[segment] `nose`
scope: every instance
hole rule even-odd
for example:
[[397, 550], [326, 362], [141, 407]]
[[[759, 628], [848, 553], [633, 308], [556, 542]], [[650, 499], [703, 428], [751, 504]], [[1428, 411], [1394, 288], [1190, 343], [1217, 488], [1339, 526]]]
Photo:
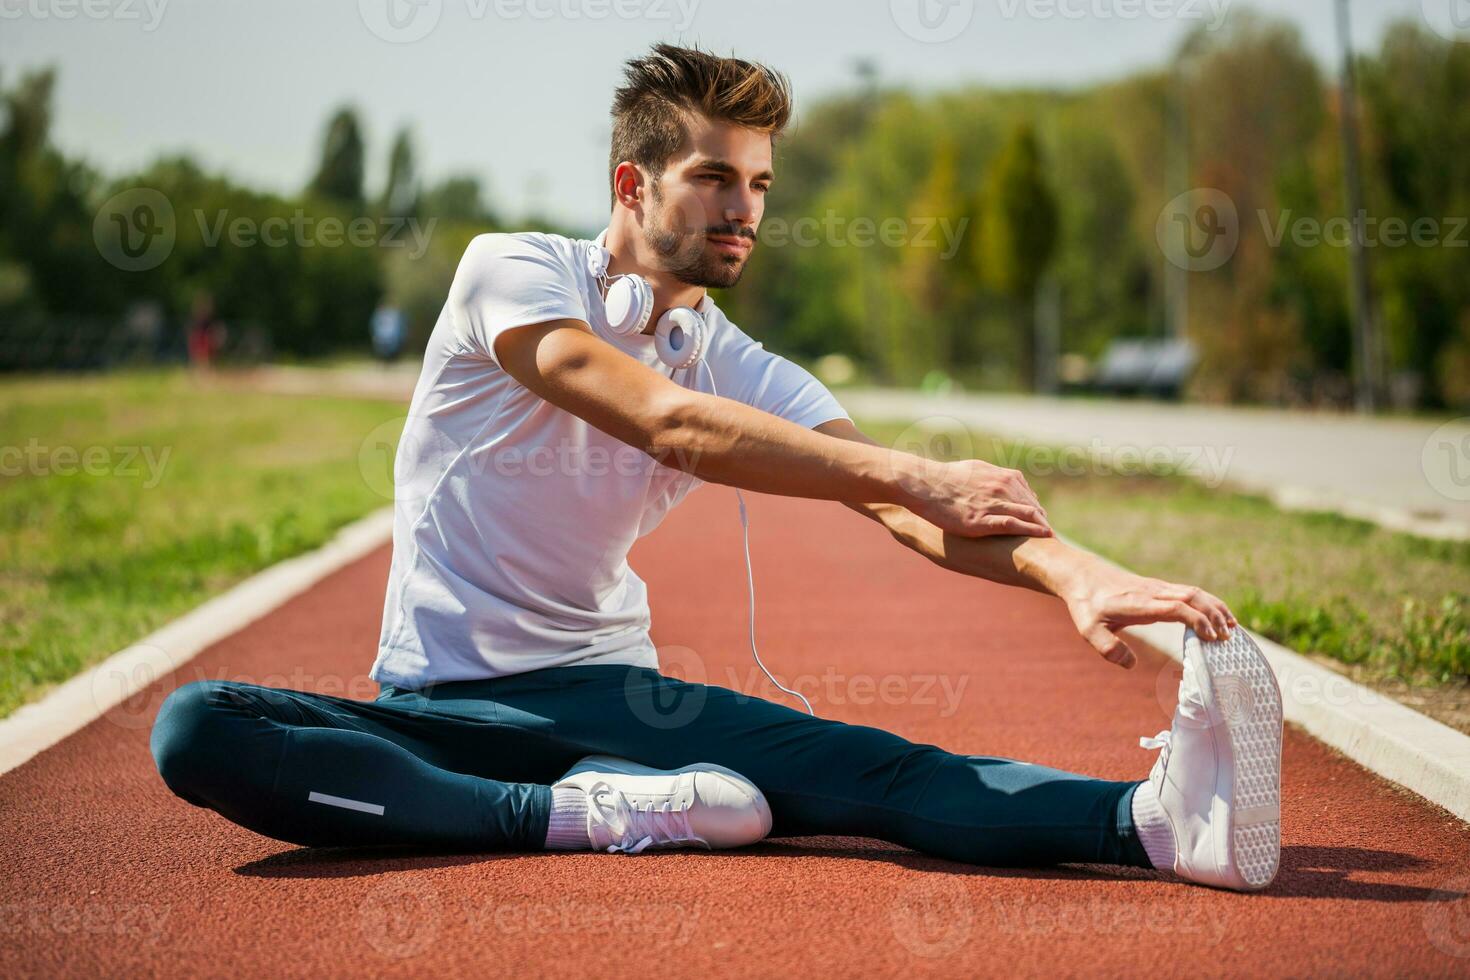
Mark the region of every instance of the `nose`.
[[755, 192], [748, 188], [737, 188], [731, 192], [731, 196], [725, 201], [722, 216], [727, 224], [753, 226], [759, 215], [759, 199]]

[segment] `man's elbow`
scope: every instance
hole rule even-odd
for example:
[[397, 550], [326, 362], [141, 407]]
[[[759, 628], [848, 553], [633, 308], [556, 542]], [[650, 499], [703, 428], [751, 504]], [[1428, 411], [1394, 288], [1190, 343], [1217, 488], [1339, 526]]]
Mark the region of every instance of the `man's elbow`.
[[705, 448], [703, 437], [705, 430], [700, 400], [693, 392], [678, 386], [673, 390], [659, 392], [648, 399], [643, 426], [646, 436], [645, 452], [660, 460], [670, 457], [692, 458]]

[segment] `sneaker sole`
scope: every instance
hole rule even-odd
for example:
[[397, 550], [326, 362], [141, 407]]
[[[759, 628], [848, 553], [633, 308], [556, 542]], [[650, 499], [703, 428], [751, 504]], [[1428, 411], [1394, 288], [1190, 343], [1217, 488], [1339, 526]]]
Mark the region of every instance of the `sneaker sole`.
[[1236, 628], [1225, 642], [1204, 642], [1195, 637], [1210, 681], [1207, 692], [1211, 719], [1228, 734], [1232, 751], [1231, 784], [1229, 788], [1230, 852], [1226, 869], [1241, 890], [1259, 890], [1270, 884], [1280, 867], [1280, 766], [1283, 730], [1282, 701], [1277, 679], [1266, 658], [1244, 629]]

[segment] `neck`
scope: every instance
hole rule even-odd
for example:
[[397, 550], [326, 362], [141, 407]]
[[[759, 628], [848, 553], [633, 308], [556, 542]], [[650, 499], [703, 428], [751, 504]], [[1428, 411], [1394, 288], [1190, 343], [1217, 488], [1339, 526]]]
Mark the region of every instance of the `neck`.
[[705, 288], [682, 282], [658, 265], [656, 254], [645, 244], [640, 228], [628, 218], [627, 212], [621, 210], [614, 215], [604, 244], [610, 254], [608, 276], [635, 274], [642, 276], [652, 287], [655, 305], [644, 333], [652, 334], [660, 317], [669, 309], [682, 306], [697, 307], [705, 295]]

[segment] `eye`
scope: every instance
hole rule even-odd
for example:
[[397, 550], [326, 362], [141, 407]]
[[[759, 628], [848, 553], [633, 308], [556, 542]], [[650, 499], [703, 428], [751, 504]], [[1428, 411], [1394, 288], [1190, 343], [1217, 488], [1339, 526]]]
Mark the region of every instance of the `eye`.
[[753, 185], [754, 189], [763, 194], [768, 192], [770, 188], [769, 184], [763, 182], [759, 182]]

